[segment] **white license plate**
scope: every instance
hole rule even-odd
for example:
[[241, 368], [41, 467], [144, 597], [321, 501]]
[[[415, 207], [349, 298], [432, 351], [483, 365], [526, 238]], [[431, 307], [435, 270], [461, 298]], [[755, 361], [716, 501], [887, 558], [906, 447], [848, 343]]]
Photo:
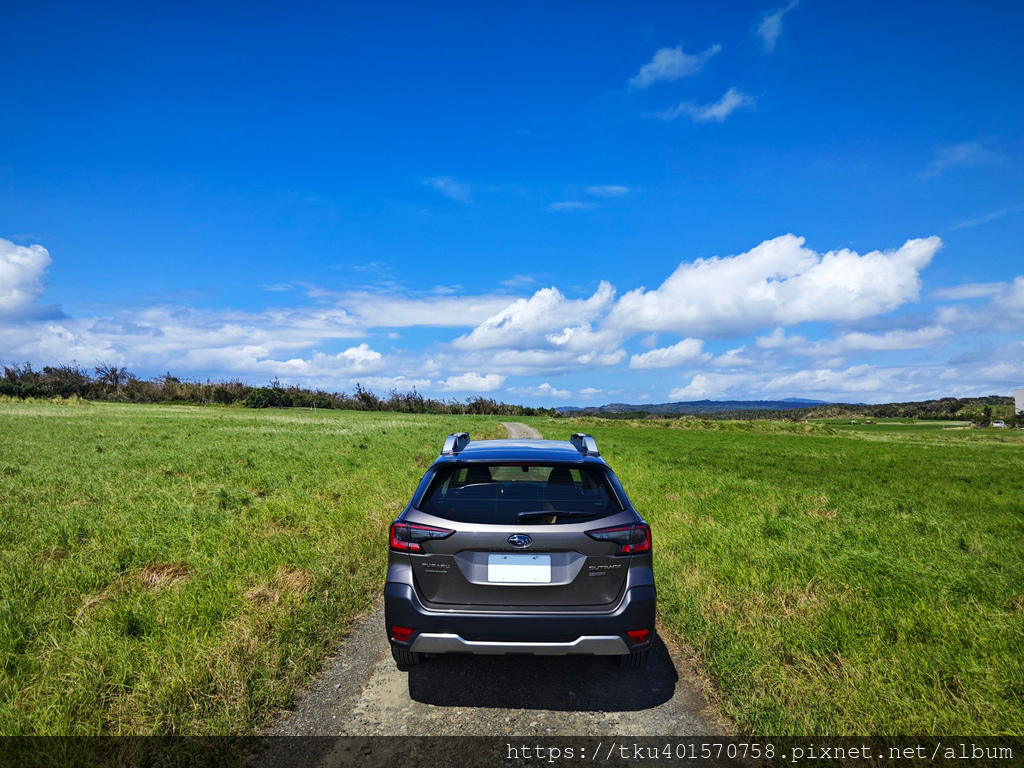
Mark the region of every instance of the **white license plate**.
[[551, 583], [551, 556], [539, 554], [488, 554], [488, 581], [494, 583]]

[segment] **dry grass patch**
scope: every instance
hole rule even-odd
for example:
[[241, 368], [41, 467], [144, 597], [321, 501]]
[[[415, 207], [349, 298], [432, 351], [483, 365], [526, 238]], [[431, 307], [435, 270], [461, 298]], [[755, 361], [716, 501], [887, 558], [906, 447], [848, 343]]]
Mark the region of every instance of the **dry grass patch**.
[[141, 570], [138, 577], [143, 586], [157, 591], [180, 582], [190, 580], [192, 576], [191, 570], [185, 563], [165, 563], [148, 565]]
[[245, 598], [249, 603], [258, 604], [278, 604], [284, 596], [289, 596], [299, 601], [313, 584], [314, 578], [311, 572], [305, 569], [288, 566], [280, 566], [269, 584], [259, 585], [248, 590], [245, 594]]

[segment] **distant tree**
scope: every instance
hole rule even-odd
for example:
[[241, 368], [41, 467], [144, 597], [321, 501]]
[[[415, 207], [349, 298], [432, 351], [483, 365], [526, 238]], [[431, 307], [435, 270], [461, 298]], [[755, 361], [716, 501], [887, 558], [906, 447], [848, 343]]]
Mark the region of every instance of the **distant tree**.
[[133, 374], [125, 367], [119, 367], [108, 362], [97, 365], [94, 369], [97, 377], [97, 382], [103, 385], [113, 387], [115, 394], [119, 394], [125, 385], [131, 380], [135, 378]]
[[976, 422], [979, 426], [986, 427], [990, 427], [992, 420], [992, 409], [990, 405], [985, 405], [982, 410], [980, 420]]

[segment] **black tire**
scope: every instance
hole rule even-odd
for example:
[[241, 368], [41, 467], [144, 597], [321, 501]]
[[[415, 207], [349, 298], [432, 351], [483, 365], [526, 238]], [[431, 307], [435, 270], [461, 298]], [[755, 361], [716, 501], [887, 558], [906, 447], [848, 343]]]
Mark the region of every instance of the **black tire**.
[[406, 669], [421, 664], [423, 660], [423, 654], [419, 652], [414, 652], [408, 649], [399, 647], [392, 645], [391, 649], [393, 658], [400, 669]]
[[650, 653], [649, 649], [642, 651], [636, 651], [623, 655], [617, 657], [618, 665], [622, 668], [632, 670], [637, 670], [642, 668], [647, 664]]

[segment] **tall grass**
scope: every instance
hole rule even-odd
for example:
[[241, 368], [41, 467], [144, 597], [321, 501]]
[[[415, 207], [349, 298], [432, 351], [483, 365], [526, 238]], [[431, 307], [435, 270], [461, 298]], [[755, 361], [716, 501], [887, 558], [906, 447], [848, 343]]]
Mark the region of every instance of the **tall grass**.
[[504, 436], [496, 420], [479, 417], [400, 416], [349, 412], [241, 411], [225, 408], [91, 404], [75, 408], [0, 403], [0, 713], [0, 734], [243, 733], [274, 707], [283, 704], [379, 592], [384, 574], [386, 530], [450, 430]]
[[[292, 696], [379, 592], [384, 573], [386, 529], [449, 431], [467, 430], [475, 437], [504, 435], [496, 419], [324, 411], [249, 411], [212, 407], [0, 403], [0, 734], [244, 733]], [[527, 418], [551, 439], [591, 431], [654, 531], [662, 627], [692, 646], [723, 707], [743, 728], [768, 735], [1024, 733], [1024, 449], [1020, 434], [891, 427], [847, 430], [843, 425], [707, 421], [620, 422]]]
[[638, 508], [653, 523], [661, 618], [665, 627], [691, 645], [719, 691], [721, 703], [743, 728], [770, 735], [879, 734], [1024, 734], [1024, 434], [1001, 432], [892, 429], [847, 431], [837, 426], [752, 422], [604, 423], [586, 422]]

